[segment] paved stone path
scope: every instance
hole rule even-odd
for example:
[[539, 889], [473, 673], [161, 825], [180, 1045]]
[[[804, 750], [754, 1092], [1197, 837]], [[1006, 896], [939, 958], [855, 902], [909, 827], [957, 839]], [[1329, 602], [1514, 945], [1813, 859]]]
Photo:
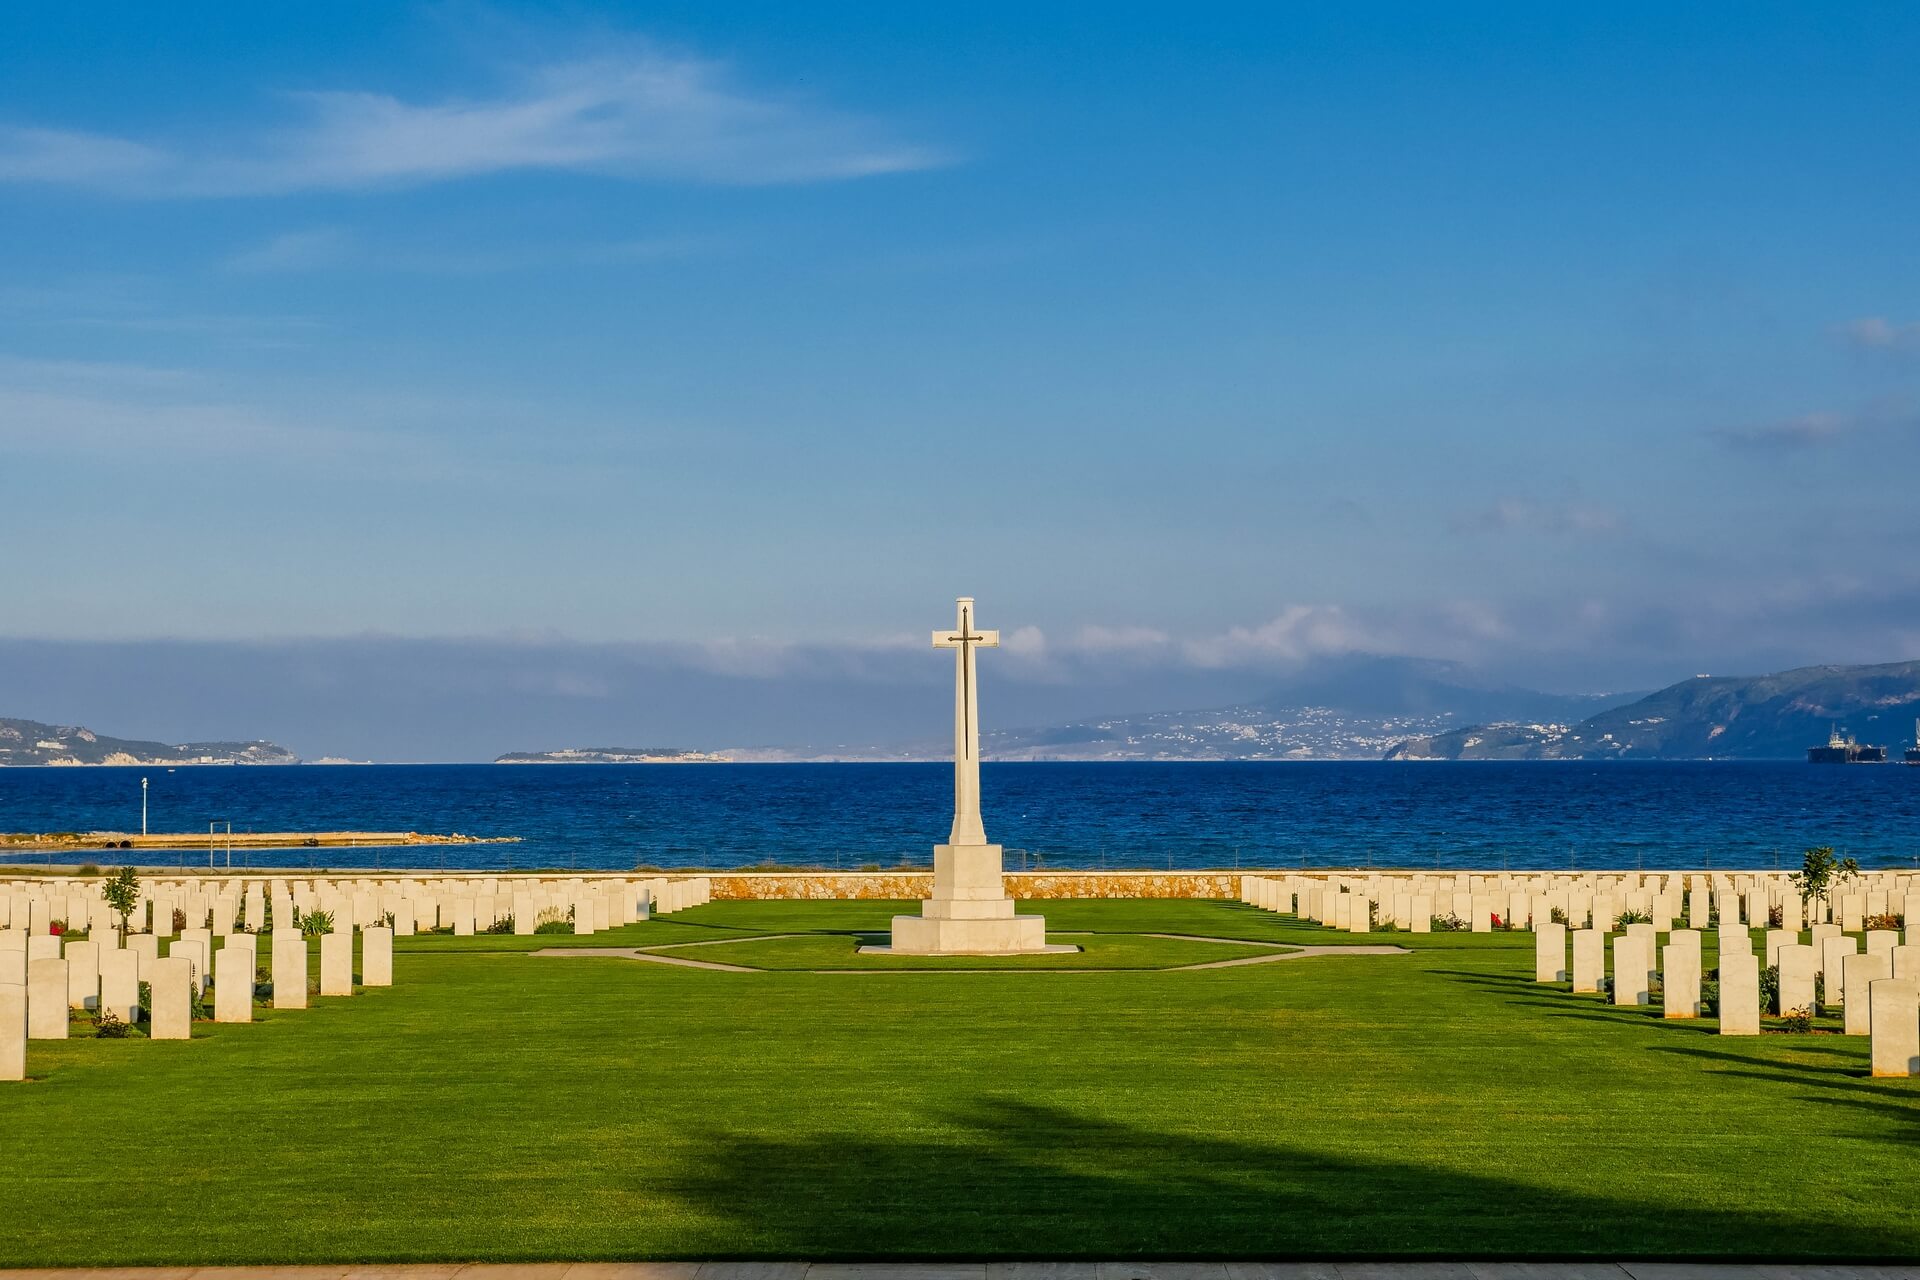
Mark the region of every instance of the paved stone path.
[[1571, 1262], [1557, 1263], [1401, 1262], [1297, 1263], [1232, 1262], [1212, 1263], [1029, 1262], [978, 1263], [879, 1263], [725, 1262], [347, 1265], [0, 1270], [0, 1280], [1920, 1280], [1920, 1266], [1841, 1266], [1814, 1264], [1736, 1264]]
[[776, 971], [660, 953], [667, 949], [676, 950], [812, 936], [807, 934], [762, 935], [684, 943], [657, 944], [641, 948], [617, 948], [567, 947], [545, 948], [528, 953], [537, 957], [632, 959], [673, 966], [734, 973], [795, 972], [829, 975], [889, 973], [1012, 973], [1033, 972], [1095, 974], [1178, 972], [1244, 966], [1325, 955], [1409, 955], [1411, 951], [1397, 946], [1348, 945], [1315, 946], [1242, 939], [1150, 932], [1141, 936], [1171, 940], [1275, 948], [1270, 954], [1168, 967], [1163, 969], [1124, 969], [1037, 967], [1031, 970], [996, 967], [972, 969], [949, 967], [888, 969], [883, 967]]

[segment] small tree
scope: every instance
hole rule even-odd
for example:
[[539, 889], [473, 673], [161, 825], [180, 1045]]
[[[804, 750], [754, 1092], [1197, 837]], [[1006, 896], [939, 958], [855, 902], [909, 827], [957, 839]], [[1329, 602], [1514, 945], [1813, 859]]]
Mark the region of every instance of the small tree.
[[140, 891], [139, 881], [134, 868], [130, 866], [123, 866], [103, 882], [102, 891], [104, 901], [120, 917], [120, 932], [123, 945], [129, 926], [129, 916], [139, 903]]
[[1833, 888], [1857, 875], [1859, 870], [1857, 861], [1852, 858], [1839, 859], [1830, 845], [1807, 849], [1802, 870], [1792, 875], [1791, 880], [1799, 892], [1803, 902], [1827, 901]]

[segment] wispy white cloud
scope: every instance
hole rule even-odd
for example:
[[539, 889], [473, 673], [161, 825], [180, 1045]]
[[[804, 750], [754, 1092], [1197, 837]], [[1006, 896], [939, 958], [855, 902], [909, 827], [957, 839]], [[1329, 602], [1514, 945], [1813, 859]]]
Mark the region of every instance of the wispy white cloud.
[[349, 233], [337, 228], [323, 227], [282, 233], [235, 253], [226, 260], [225, 266], [230, 270], [246, 273], [269, 273], [313, 270], [337, 265], [353, 252], [353, 242]]
[[419, 102], [372, 91], [309, 91], [287, 95], [297, 121], [264, 134], [181, 145], [45, 127], [0, 126], [0, 181], [68, 184], [146, 197], [257, 196], [311, 190], [345, 190], [410, 185], [518, 171], [564, 171], [646, 181], [749, 185], [812, 182], [925, 169], [950, 162], [939, 149], [901, 141], [881, 122], [807, 99], [748, 87], [725, 63], [636, 44], [620, 53], [538, 67], [494, 95]]
[[42, 286], [0, 286], [0, 318], [25, 318], [38, 326], [186, 335], [230, 346], [249, 348], [281, 348], [300, 345], [325, 324], [307, 316], [205, 312], [182, 307], [164, 295], [152, 281], [136, 277], [103, 277]]
[[165, 175], [178, 161], [164, 149], [103, 135], [55, 129], [0, 125], [0, 180], [97, 186], [115, 186]]
[[1844, 326], [1843, 333], [1847, 340], [1855, 346], [1871, 349], [1920, 352], [1920, 321], [1901, 323], [1895, 323], [1884, 317], [1872, 316], [1857, 319]]
[[1622, 518], [1611, 509], [1583, 503], [1555, 503], [1520, 497], [1504, 497], [1486, 506], [1456, 517], [1449, 526], [1457, 533], [1519, 533], [1570, 535], [1598, 535], [1618, 532], [1622, 526]]
[[636, 267], [676, 260], [712, 250], [722, 242], [713, 237], [664, 236], [581, 242], [547, 241], [521, 246], [483, 245], [468, 247], [371, 244], [343, 228], [321, 227], [286, 231], [233, 252], [222, 263], [226, 270], [246, 274], [296, 273], [354, 267], [380, 271], [455, 276], [475, 276], [559, 267]]
[[1378, 627], [1363, 622], [1337, 605], [1294, 605], [1259, 626], [1236, 626], [1218, 635], [1186, 641], [1180, 648], [1184, 661], [1203, 668], [1261, 667], [1276, 663], [1296, 662], [1314, 657], [1357, 652], [1389, 653], [1402, 651], [1401, 640]]
[[1863, 438], [1898, 433], [1912, 433], [1920, 424], [1912, 403], [1902, 398], [1890, 398], [1851, 412], [1819, 411], [1777, 421], [1716, 429], [1709, 433], [1723, 444], [1736, 449], [1767, 451], [1799, 450], [1836, 445]]

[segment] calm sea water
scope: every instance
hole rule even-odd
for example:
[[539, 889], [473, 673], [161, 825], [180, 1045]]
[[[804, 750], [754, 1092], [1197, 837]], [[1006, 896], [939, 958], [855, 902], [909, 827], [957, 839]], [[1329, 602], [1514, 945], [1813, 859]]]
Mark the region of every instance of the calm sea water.
[[[984, 812], [989, 836], [1007, 847], [1010, 867], [1100, 868], [1277, 866], [1758, 867], [1794, 863], [1805, 846], [1831, 843], [1872, 866], [1920, 866], [1920, 768], [1789, 764], [1363, 763], [1009, 764], [984, 766]], [[941, 764], [598, 766], [499, 766], [471, 765], [129, 769], [0, 769], [0, 830], [139, 830], [141, 777], [150, 779], [150, 829], [204, 832], [211, 821], [239, 830], [409, 830], [523, 837], [517, 844], [398, 850], [235, 851], [233, 866], [730, 867], [768, 863], [849, 868], [928, 862], [950, 819], [951, 767]], [[150, 858], [205, 866], [202, 852]]]

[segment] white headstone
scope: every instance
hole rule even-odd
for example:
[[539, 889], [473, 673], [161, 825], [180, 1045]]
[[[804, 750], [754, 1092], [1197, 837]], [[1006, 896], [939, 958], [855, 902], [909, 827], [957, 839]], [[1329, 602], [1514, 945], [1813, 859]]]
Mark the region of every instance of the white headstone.
[[1572, 991], [1577, 992], [1597, 992], [1604, 974], [1605, 960], [1605, 935], [1601, 930], [1583, 929], [1572, 932]]
[[27, 995], [28, 1001], [28, 1034], [30, 1039], [66, 1039], [68, 1034], [69, 994], [67, 961], [59, 958], [39, 958], [29, 961]]
[[1777, 1006], [1776, 1012], [1782, 1016], [1803, 1009], [1810, 1015], [1815, 1011], [1815, 984], [1817, 964], [1817, 952], [1813, 946], [1805, 944], [1789, 944], [1780, 948], [1778, 961]]
[[1837, 1007], [1844, 1002], [1843, 977], [1843, 961], [1845, 957], [1858, 953], [1858, 940], [1846, 935], [1825, 937], [1820, 944], [1823, 1008]]
[[325, 996], [350, 996], [352, 992], [352, 933], [331, 932], [321, 935], [320, 958], [320, 995]]
[[1662, 952], [1663, 1014], [1666, 1019], [1690, 1019], [1698, 1017], [1701, 1011], [1702, 977], [1702, 951], [1700, 934], [1695, 930], [1674, 931]]
[[275, 1009], [302, 1009], [307, 1007], [308, 981], [308, 947], [305, 937], [292, 927], [274, 929], [271, 934], [271, 947], [273, 1002]]
[[253, 988], [255, 974], [254, 957], [250, 950], [226, 944], [215, 953], [215, 1021], [222, 1023], [250, 1022], [252, 1018]]
[[1868, 1035], [1871, 1028], [1871, 1009], [1868, 997], [1868, 988], [1871, 983], [1893, 978], [1891, 953], [1883, 952], [1844, 955], [1842, 962], [1844, 1013], [1844, 1032], [1848, 1035]]
[[136, 951], [116, 948], [101, 952], [99, 969], [100, 985], [99, 1007], [114, 1014], [121, 1022], [132, 1026], [139, 1000], [140, 956]]
[[1719, 985], [1719, 1035], [1760, 1035], [1759, 983], [1759, 958], [1751, 952], [1741, 953], [1736, 952], [1722, 955]]
[[149, 1036], [155, 1040], [187, 1040], [191, 1034], [191, 961], [183, 956], [170, 955], [156, 960], [150, 968], [149, 987], [152, 1004], [149, 1010]]
[[1867, 1000], [1870, 1007], [1871, 1071], [1875, 1077], [1905, 1077], [1920, 1074], [1920, 987], [1910, 980], [1884, 979], [1871, 983]]
[[1570, 979], [1567, 955], [1567, 929], [1563, 924], [1535, 922], [1535, 982], [1558, 982]]
[[1613, 941], [1614, 977], [1613, 1003], [1617, 1006], [1650, 1004], [1650, 976], [1653, 969], [1652, 948], [1650, 941], [1643, 935], [1627, 933], [1617, 936]]
[[361, 983], [365, 987], [388, 986], [393, 985], [393, 931], [385, 928], [370, 928], [362, 932], [362, 950]]
[[100, 973], [99, 964], [99, 945], [91, 941], [78, 941], [66, 944], [65, 951], [68, 971], [70, 1007], [77, 1009], [94, 1009], [98, 1007]]
[[28, 989], [24, 984], [0, 983], [0, 1081], [21, 1081], [26, 1079], [26, 1043], [28, 1036]]

